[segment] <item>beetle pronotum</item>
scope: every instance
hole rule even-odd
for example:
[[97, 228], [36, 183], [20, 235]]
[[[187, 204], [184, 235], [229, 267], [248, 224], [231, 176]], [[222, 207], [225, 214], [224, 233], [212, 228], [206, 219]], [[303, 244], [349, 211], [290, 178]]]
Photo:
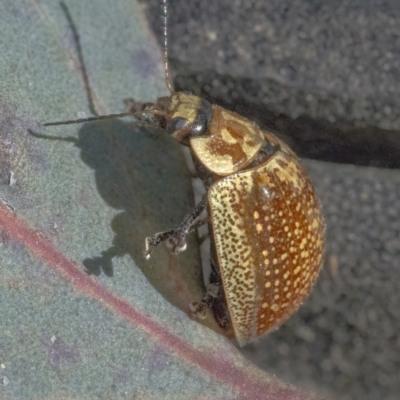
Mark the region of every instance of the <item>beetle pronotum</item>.
[[[244, 345], [280, 325], [296, 310], [308, 295], [319, 273], [324, 247], [324, 223], [320, 203], [308, 175], [291, 149], [271, 133], [262, 130], [254, 123], [235, 113], [212, 104], [197, 96], [174, 91], [168, 69], [167, 0], [163, 0], [164, 16], [164, 66], [166, 83], [171, 96], [158, 98], [154, 104], [146, 105], [144, 111], [44, 124], [45, 126], [74, 123], [144, 113], [153, 115], [173, 138], [190, 149], [198, 176], [202, 179], [208, 189], [201, 202], [187, 215], [179, 226], [145, 239], [145, 257], [149, 259], [155, 247], [165, 241], [173, 253], [177, 254], [186, 249], [186, 235], [205, 223], [209, 225], [211, 251], [210, 259], [212, 271], [207, 291], [203, 299], [190, 305], [193, 315], [202, 319], [207, 309], [211, 310], [222, 330], [228, 331], [232, 330], [239, 344]], [[199, 219], [203, 210], [207, 210], [208, 218]]]

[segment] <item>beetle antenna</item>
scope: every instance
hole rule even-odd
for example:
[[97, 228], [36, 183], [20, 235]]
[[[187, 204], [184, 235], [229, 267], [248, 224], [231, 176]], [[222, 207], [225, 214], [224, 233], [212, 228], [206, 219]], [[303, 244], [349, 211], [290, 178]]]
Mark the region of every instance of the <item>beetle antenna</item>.
[[[65, 125], [76, 124], [100, 120], [110, 119], [123, 117], [130, 116], [140, 116], [144, 114], [149, 113], [155, 115], [162, 115], [164, 113], [154, 110], [146, 110], [138, 112], [128, 112], [117, 114], [112, 114], [81, 119], [61, 121], [49, 122], [43, 124], [44, 127], [50, 126]], [[171, 94], [174, 92], [173, 85], [170, 76], [169, 72], [168, 51], [168, 0], [163, 0], [163, 35], [164, 39], [163, 54], [164, 66], [165, 78], [165, 82], [168, 89]]]
[[145, 111], [135, 112], [128, 112], [116, 114], [112, 114], [99, 116], [73, 120], [60, 121], [44, 123], [42, 126], [50, 126], [65, 125], [76, 124], [94, 121], [101, 120], [111, 119], [129, 116], [133, 116], [136, 117], [141, 116], [144, 114], [157, 114], [151, 110], [143, 110]]
[[170, 76], [169, 72], [168, 53], [168, 0], [163, 0], [163, 34], [164, 38], [163, 55], [164, 62], [165, 82], [167, 87], [171, 95], [174, 91], [173, 85]]

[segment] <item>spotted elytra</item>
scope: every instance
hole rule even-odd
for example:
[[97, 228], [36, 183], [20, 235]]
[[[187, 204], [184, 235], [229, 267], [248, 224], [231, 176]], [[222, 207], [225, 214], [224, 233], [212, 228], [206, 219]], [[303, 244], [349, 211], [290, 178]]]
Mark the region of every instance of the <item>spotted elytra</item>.
[[[164, 64], [166, 84], [171, 96], [158, 98], [156, 102], [127, 113], [70, 121], [48, 123], [44, 126], [85, 122], [100, 119], [149, 114], [153, 115], [169, 134], [182, 145], [190, 148], [197, 173], [209, 190], [203, 198], [176, 228], [146, 238], [144, 256], [149, 259], [154, 248], [162, 242], [166, 243], [175, 255], [186, 249], [186, 236], [202, 225], [209, 224], [211, 276], [204, 298], [189, 305], [192, 314], [199, 319], [204, 318], [208, 310], [213, 314], [222, 331], [233, 333], [238, 342], [242, 346], [279, 326], [295, 312], [310, 292], [320, 270], [324, 246], [324, 223], [320, 203], [309, 177], [292, 150], [270, 132], [262, 131], [256, 124], [233, 112], [222, 108], [194, 95], [174, 91], [168, 70], [167, 0], [163, 0], [164, 18]], [[209, 217], [199, 218], [205, 209]]]

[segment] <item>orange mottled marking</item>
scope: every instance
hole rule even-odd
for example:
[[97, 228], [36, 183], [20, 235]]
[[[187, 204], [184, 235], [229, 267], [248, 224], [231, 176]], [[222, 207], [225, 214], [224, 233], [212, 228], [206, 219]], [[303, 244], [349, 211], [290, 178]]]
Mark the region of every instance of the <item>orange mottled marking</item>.
[[217, 106], [213, 106], [213, 113], [212, 120], [207, 135], [199, 137], [193, 137], [190, 141], [192, 149], [198, 158], [208, 170], [215, 174], [222, 176], [228, 175], [236, 172], [246, 167], [254, 158], [264, 142], [264, 134], [257, 125], [233, 112], [221, 108]]
[[226, 297], [235, 334], [240, 345], [247, 343], [281, 324], [296, 310], [305, 299], [317, 277], [321, 265], [324, 243], [324, 224], [319, 201], [308, 176], [296, 158], [279, 151], [269, 160], [256, 168], [231, 175], [216, 182], [209, 190], [208, 194], [215, 245]]

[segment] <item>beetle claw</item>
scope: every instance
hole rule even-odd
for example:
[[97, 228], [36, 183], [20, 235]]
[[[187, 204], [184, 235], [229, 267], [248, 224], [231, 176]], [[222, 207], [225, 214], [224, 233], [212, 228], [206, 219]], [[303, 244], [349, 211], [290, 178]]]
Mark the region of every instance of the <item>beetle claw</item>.
[[200, 319], [202, 320], [206, 318], [206, 308], [203, 303], [202, 301], [198, 302], [193, 302], [189, 304], [189, 307], [190, 311], [195, 318]]
[[147, 261], [150, 257], [152, 252], [157, 245], [165, 240], [167, 246], [173, 254], [178, 254], [186, 249], [187, 245], [186, 240], [186, 233], [181, 230], [172, 231], [160, 232], [151, 237], [147, 237], [145, 240], [145, 247], [144, 256]]
[[150, 259], [151, 254], [155, 246], [154, 246], [153, 242], [153, 238], [151, 237], [147, 237], [145, 240], [145, 247], [144, 256], [146, 260]]
[[207, 290], [206, 294], [202, 300], [197, 302], [193, 302], [189, 304], [189, 308], [193, 316], [199, 319], [206, 319], [207, 309], [211, 308], [214, 301], [218, 298], [220, 290], [220, 285], [215, 283], [211, 283], [207, 285]]
[[185, 234], [178, 231], [175, 235], [171, 235], [167, 240], [166, 242], [167, 246], [171, 251], [174, 254], [178, 254], [186, 250], [187, 245], [186, 241]]

